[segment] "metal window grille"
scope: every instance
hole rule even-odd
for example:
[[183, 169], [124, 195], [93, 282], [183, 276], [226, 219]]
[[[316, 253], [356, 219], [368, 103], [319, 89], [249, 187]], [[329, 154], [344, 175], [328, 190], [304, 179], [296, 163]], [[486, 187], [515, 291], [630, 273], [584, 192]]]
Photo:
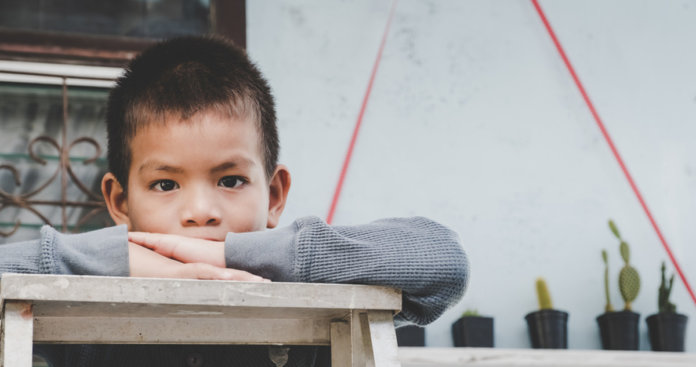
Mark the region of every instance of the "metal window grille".
[[[12, 68], [4, 68], [0, 64], [0, 73], [6, 80], [15, 78], [35, 79], [42, 78], [60, 86], [61, 106], [61, 113], [50, 116], [57, 119], [58, 131], [53, 134], [44, 133], [29, 140], [25, 156], [32, 164], [41, 166], [41, 170], [54, 170], [49, 173], [43, 171], [45, 177], [38, 183], [26, 186], [22, 178], [28, 174], [22, 171], [27, 166], [10, 162], [6, 159], [0, 159], [0, 215], [4, 211], [15, 209], [14, 223], [6, 221], [0, 228], [0, 237], [8, 238], [16, 233], [22, 227], [37, 227], [43, 224], [53, 225], [64, 232], [77, 232], [83, 230], [86, 224], [98, 218], [102, 222], [100, 226], [110, 225], [104, 201], [98, 189], [82, 180], [76, 172], [83, 168], [74, 168], [97, 164], [97, 160], [105, 161], [101, 156], [103, 149], [97, 140], [91, 136], [75, 136], [69, 119], [70, 103], [68, 90], [71, 84], [111, 86], [115, 76], [96, 76], [72, 75], [61, 72], [51, 72], [19, 71]], [[78, 150], [89, 151], [85, 146], [91, 147], [92, 155], [85, 157], [70, 156], [77, 146], [83, 146]], [[54, 168], [47, 165], [48, 156], [37, 151], [54, 151], [51, 155], [57, 163]], [[68, 213], [71, 208], [81, 209], [77, 218], [68, 219]], [[37, 219], [32, 223], [23, 223], [22, 218], [27, 219], [26, 213], [30, 213], [32, 218]], [[0, 127], [4, 123], [0, 119]]]

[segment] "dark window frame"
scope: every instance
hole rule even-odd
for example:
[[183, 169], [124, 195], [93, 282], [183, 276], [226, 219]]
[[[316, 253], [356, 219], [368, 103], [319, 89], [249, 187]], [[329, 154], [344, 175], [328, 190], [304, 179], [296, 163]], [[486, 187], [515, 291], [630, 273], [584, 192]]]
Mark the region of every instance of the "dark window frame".
[[[25, 31], [0, 27], [0, 59], [26, 61], [34, 61], [58, 63], [76, 63], [88, 65], [117, 66], [122, 66], [140, 52], [157, 41], [156, 39], [110, 36], [95, 36], [83, 34], [36, 31]], [[246, 0], [210, 0], [211, 33], [221, 35], [228, 38], [242, 48], [246, 48]]]

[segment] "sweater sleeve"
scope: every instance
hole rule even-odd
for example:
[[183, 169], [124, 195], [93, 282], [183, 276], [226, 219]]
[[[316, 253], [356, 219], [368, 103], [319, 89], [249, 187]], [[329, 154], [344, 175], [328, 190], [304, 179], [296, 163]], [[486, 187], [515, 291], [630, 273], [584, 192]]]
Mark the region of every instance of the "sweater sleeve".
[[127, 240], [127, 230], [125, 226], [111, 227], [95, 231], [78, 234], [63, 234], [48, 226], [44, 226], [41, 230], [41, 236], [39, 240], [29, 241], [0, 245], [0, 272], [54, 274], [99, 275], [124, 276], [129, 276], [129, 264]]
[[462, 297], [468, 281], [468, 262], [457, 235], [445, 227], [425, 218], [386, 219], [359, 226], [330, 226], [315, 216], [296, 220], [291, 226], [271, 231], [227, 235], [225, 255], [227, 266], [249, 271], [276, 281], [293, 281], [327, 283], [346, 283], [391, 286], [401, 289], [403, 293], [403, 310], [397, 317], [398, 322], [404, 321], [423, 325], [432, 322]]

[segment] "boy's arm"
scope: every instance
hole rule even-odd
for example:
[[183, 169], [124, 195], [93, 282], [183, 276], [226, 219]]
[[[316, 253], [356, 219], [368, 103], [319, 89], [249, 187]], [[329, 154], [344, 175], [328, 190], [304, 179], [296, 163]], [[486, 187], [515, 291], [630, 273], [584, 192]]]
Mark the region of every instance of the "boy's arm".
[[85, 233], [68, 235], [60, 233], [48, 226], [44, 226], [41, 230], [41, 238], [37, 240], [0, 245], [0, 272], [55, 274], [79, 274], [129, 276], [129, 262], [126, 227], [112, 227]]
[[184, 264], [160, 255], [152, 251], [128, 242], [126, 226], [109, 227], [95, 231], [78, 234], [63, 234], [48, 226], [41, 228], [41, 236], [39, 240], [0, 245], [0, 272], [52, 274], [60, 274], [149, 277], [235, 280], [260, 281], [262, 278], [243, 271], [199, 263]]
[[288, 227], [270, 231], [228, 235], [225, 248], [227, 266], [250, 271], [273, 280], [331, 283], [347, 283], [391, 286], [402, 289], [403, 295], [403, 309], [399, 316], [407, 321], [419, 324], [430, 323], [461, 298], [466, 288], [468, 276], [468, 262], [456, 233], [439, 224], [425, 218], [386, 219], [359, 226], [330, 226], [317, 217], [306, 217], [298, 220]]
[[420, 324], [426, 324], [433, 321], [462, 296], [466, 286], [468, 275], [467, 259], [454, 232], [426, 218], [387, 219], [360, 226], [330, 226], [318, 218], [310, 217], [297, 220], [291, 226], [274, 230], [227, 235], [225, 243], [176, 236], [144, 233], [130, 233], [130, 240], [143, 246], [149, 247], [162, 254], [186, 262], [204, 262], [219, 266], [225, 261], [228, 267], [245, 270], [276, 281], [288, 281], [366, 284], [392, 286], [403, 290], [403, 310], [397, 318]]

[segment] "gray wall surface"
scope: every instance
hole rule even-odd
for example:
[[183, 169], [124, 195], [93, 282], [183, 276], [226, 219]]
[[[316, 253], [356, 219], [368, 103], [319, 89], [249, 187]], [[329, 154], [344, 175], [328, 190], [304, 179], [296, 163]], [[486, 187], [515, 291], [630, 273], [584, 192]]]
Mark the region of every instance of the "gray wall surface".
[[[644, 318], [656, 311], [661, 261], [669, 259], [582, 99], [531, 2], [522, 0], [493, 1], [405, 0], [399, 1], [334, 221], [335, 225], [361, 223], [382, 217], [422, 215], [438, 220], [457, 231], [471, 259], [471, 277], [468, 292], [460, 303], [426, 329], [428, 346], [451, 346], [450, 325], [467, 307], [495, 317], [496, 347], [529, 347], [523, 315], [538, 308], [533, 283], [540, 275], [547, 279], [556, 308], [569, 311], [569, 347], [586, 349], [601, 348], [595, 317], [604, 311], [602, 248], [609, 250], [612, 300], [616, 309], [623, 306], [616, 281], [622, 264], [617, 242], [605, 224], [613, 217], [632, 249], [632, 263], [642, 275], [642, 287], [633, 308], [641, 314], [641, 349], [649, 349]], [[629, 1], [544, 1], [540, 2], [689, 281], [696, 287], [696, 146], [692, 143], [696, 135], [696, 2], [675, 0]], [[248, 51], [270, 81], [277, 100], [282, 148], [281, 161], [289, 166], [294, 182], [282, 224], [304, 215], [326, 216], [389, 13], [391, 1], [286, 0], [247, 1]], [[696, 306], [678, 278], [672, 295], [679, 311], [690, 316], [686, 350], [696, 353]]]

